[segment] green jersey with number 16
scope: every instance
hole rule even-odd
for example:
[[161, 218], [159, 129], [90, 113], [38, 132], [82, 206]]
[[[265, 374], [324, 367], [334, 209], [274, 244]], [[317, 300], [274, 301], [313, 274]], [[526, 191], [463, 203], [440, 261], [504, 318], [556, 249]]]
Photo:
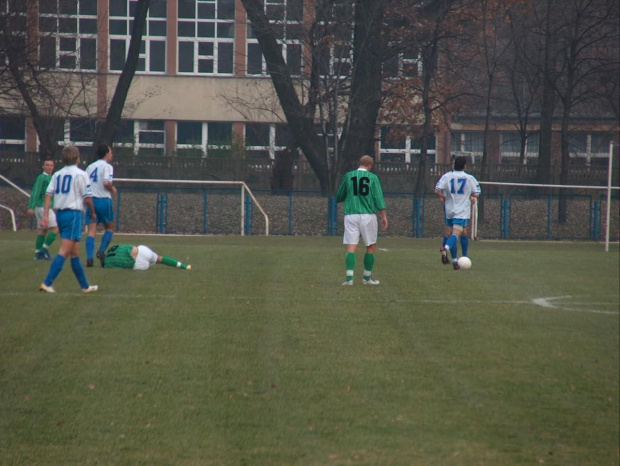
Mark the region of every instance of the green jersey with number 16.
[[344, 215], [359, 214], [372, 214], [379, 210], [386, 208], [381, 186], [378, 177], [362, 167], [344, 174], [337, 193], [337, 202], [344, 202]]

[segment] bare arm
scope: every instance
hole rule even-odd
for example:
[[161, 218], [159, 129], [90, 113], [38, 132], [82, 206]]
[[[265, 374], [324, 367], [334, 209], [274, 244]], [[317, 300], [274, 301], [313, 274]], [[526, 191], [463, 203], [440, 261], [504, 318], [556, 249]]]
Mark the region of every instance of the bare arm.
[[41, 220], [41, 228], [46, 229], [48, 226], [49, 221], [48, 217], [51, 204], [52, 196], [51, 194], [47, 194], [45, 195], [44, 204], [44, 210], [43, 217]]
[[377, 212], [380, 217], [381, 226], [383, 231], [385, 231], [387, 229], [388, 225], [388, 221], [387, 216], [386, 209], [382, 209]]

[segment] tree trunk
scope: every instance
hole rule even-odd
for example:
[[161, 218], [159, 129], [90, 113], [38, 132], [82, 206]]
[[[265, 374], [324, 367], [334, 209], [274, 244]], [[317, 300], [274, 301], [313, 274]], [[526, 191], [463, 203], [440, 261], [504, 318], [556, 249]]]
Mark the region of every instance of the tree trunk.
[[555, 110], [555, 97], [556, 93], [554, 84], [555, 80], [555, 61], [552, 31], [552, 14], [555, 14], [555, 0], [547, 0], [546, 17], [544, 70], [543, 83], [543, 99], [541, 113], [540, 138], [540, 142], [537, 172], [537, 179], [539, 183], [551, 183], [552, 138], [553, 121]]
[[103, 123], [97, 125], [96, 133], [92, 148], [92, 156], [94, 157], [99, 144], [112, 144], [116, 132], [121, 119], [122, 113], [131, 84], [137, 67], [139, 56], [141, 43], [146, 24], [146, 18], [150, 4], [150, 0], [138, 0], [136, 9], [128, 54], [105, 119]]

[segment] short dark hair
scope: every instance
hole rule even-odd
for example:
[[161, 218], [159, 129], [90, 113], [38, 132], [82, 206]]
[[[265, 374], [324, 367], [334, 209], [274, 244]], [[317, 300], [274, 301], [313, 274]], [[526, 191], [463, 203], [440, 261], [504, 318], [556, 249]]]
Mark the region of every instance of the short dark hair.
[[458, 158], [457, 156], [454, 162], [454, 167], [455, 171], [462, 171], [465, 167], [467, 162], [467, 158], [463, 156], [459, 156]]
[[100, 144], [97, 148], [97, 158], [100, 159], [101, 159], [106, 156], [107, 153], [109, 152], [110, 148], [108, 145], [104, 144]]

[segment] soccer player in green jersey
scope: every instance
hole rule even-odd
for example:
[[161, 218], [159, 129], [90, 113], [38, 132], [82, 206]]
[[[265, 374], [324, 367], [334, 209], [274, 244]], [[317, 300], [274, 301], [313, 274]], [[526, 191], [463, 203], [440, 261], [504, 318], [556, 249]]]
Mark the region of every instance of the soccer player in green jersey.
[[54, 170], [54, 162], [52, 158], [45, 160], [42, 165], [43, 171], [36, 179], [31, 194], [28, 205], [27, 214], [36, 216], [38, 232], [35, 244], [35, 254], [34, 259], [39, 260], [43, 259], [50, 260], [49, 248], [58, 235], [58, 228], [55, 214], [53, 210], [49, 210], [48, 227], [42, 229], [41, 222], [44, 212], [44, 203], [46, 190], [52, 178], [52, 174]]
[[369, 155], [363, 155], [359, 161], [359, 168], [344, 174], [337, 193], [337, 202], [344, 202], [344, 232], [343, 243], [346, 247], [345, 263], [346, 267], [346, 280], [342, 285], [353, 285], [357, 246], [361, 235], [366, 247], [366, 252], [364, 258], [364, 269], [362, 283], [369, 285], [378, 285], [379, 281], [372, 278], [372, 271], [375, 260], [375, 254], [378, 231], [377, 213], [380, 215], [382, 230], [386, 231], [388, 223], [385, 203], [380, 182], [377, 176], [371, 172], [374, 161]]
[[112, 247], [108, 250], [104, 258], [103, 263], [104, 268], [119, 268], [139, 270], [147, 270], [152, 265], [159, 263], [169, 266], [187, 270], [191, 270], [191, 265], [185, 264], [172, 258], [165, 256], [160, 256], [146, 246], [142, 245], [137, 246], [125, 244], [120, 244]]

